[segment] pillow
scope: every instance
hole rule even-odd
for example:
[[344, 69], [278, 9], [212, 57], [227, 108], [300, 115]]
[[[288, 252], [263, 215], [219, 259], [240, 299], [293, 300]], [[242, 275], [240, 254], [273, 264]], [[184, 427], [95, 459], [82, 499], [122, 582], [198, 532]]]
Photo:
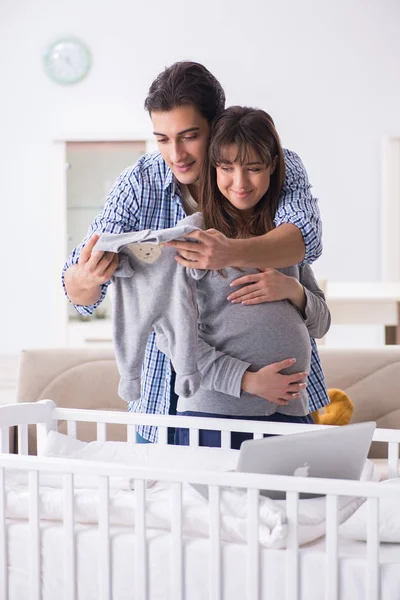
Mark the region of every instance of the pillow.
[[42, 447], [38, 446], [37, 456], [55, 457], [59, 456], [64, 457], [70, 456], [86, 447], [88, 443], [79, 440], [71, 436], [62, 434], [55, 431], [50, 431], [47, 435], [44, 443]]
[[[399, 508], [400, 486], [400, 478], [394, 478], [382, 482], [381, 485], [395, 487], [399, 487], [399, 496], [396, 498], [380, 498], [379, 505], [379, 538], [381, 542], [396, 543], [400, 543], [400, 512]], [[342, 536], [351, 539], [367, 541], [368, 513], [368, 503], [366, 502], [344, 523], [340, 527], [339, 531]]]
[[[88, 443], [80, 441], [70, 436], [54, 431], [50, 431], [47, 436], [42, 448], [40, 456], [88, 460], [126, 464], [133, 466], [149, 466], [147, 467], [186, 469], [193, 471], [204, 470], [224, 471], [235, 469], [239, 452], [238, 450], [224, 450], [217, 448], [164, 445], [158, 444], [135, 444], [118, 441], [107, 441], [103, 442], [97, 441]], [[110, 485], [116, 484], [116, 488], [122, 483], [120, 478], [110, 478]], [[133, 489], [133, 479], [126, 488], [126, 481], [122, 489]], [[97, 478], [93, 477], [95, 483], [97, 487]], [[149, 486], [154, 482], [148, 481]]]

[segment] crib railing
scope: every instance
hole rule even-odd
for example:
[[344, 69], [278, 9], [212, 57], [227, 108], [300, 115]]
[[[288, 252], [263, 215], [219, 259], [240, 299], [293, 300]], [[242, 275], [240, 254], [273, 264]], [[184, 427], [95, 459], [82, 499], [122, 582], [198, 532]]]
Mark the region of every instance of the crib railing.
[[[158, 427], [158, 444], [168, 444], [168, 427], [188, 428], [190, 432], [190, 446], [199, 446], [199, 430], [215, 430], [215, 422], [208, 418], [142, 414], [137, 413], [58, 408], [52, 400], [44, 400], [34, 403], [22, 403], [0, 407], [0, 452], [9, 453], [9, 431], [12, 426], [18, 430], [18, 454], [28, 454], [28, 425], [35, 425], [39, 455], [41, 446], [49, 430], [57, 430], [59, 420], [67, 421], [67, 431], [70, 436], [77, 437], [77, 422], [96, 423], [98, 441], [105, 441], [107, 437], [107, 424], [119, 424], [126, 427], [126, 440], [131, 443], [136, 443], [136, 425], [153, 425]], [[332, 426], [264, 422], [227, 419], [218, 419], [218, 428], [221, 432], [221, 448], [226, 449], [230, 448], [230, 432], [241, 432], [252, 433], [255, 439], [262, 438], [263, 434], [278, 434], [283, 435], [328, 428]], [[376, 429], [372, 441], [388, 443], [388, 473], [390, 478], [399, 476], [399, 464], [400, 430]]]
[[260, 596], [260, 571], [259, 518], [258, 503], [260, 489], [285, 490], [288, 525], [286, 557], [287, 600], [300, 599], [298, 524], [299, 492], [326, 495], [326, 569], [325, 600], [339, 600], [338, 503], [338, 496], [354, 496], [367, 498], [369, 513], [366, 555], [367, 600], [379, 600], [379, 498], [399, 498], [399, 489], [368, 482], [264, 475], [232, 472], [194, 472], [183, 470], [132, 467], [116, 464], [4, 454], [0, 458], [0, 597], [8, 599], [7, 536], [5, 501], [5, 468], [29, 472], [30, 512], [29, 516], [30, 532], [29, 546], [31, 599], [39, 600], [41, 596], [41, 569], [39, 495], [39, 473], [56, 473], [63, 476], [66, 589], [64, 599], [77, 600], [76, 548], [74, 538], [74, 476], [98, 476], [100, 553], [98, 595], [101, 600], [112, 600], [112, 572], [110, 556], [110, 530], [109, 507], [110, 477], [119, 477], [134, 481], [136, 554], [134, 600], [148, 600], [148, 557], [146, 551], [146, 518], [145, 505], [146, 493], [145, 480], [151, 479], [170, 483], [171, 505], [171, 562], [169, 599], [184, 600], [184, 580], [182, 546], [182, 486], [187, 483], [205, 484], [209, 489], [209, 540], [211, 555], [209, 579], [210, 599], [222, 600], [222, 574], [220, 524], [220, 487], [235, 487], [247, 490], [247, 501], [246, 600], [258, 600]]
[[[77, 579], [74, 505], [74, 475], [98, 476], [100, 553], [98, 597], [105, 600], [112, 599], [112, 581], [109, 502], [111, 477], [134, 479], [135, 508], [136, 572], [134, 596], [135, 600], [147, 600], [149, 592], [148, 556], [146, 552], [146, 479], [170, 482], [171, 506], [171, 545], [170, 598], [181, 600], [185, 598], [184, 588], [182, 490], [185, 483], [205, 484], [209, 489], [209, 539], [211, 558], [209, 580], [210, 599], [222, 600], [221, 509], [220, 505], [221, 487], [245, 488], [247, 496], [246, 600], [259, 600], [261, 592], [259, 525], [258, 503], [260, 490], [265, 489], [286, 491], [286, 510], [288, 522], [288, 533], [286, 555], [286, 600], [300, 600], [300, 561], [298, 532], [299, 514], [299, 495], [302, 491], [326, 496], [326, 555], [325, 600], [339, 600], [339, 547], [338, 496], [354, 496], [366, 498], [368, 513], [366, 556], [367, 600], [378, 600], [380, 581], [379, 552], [379, 499], [384, 498], [399, 498], [399, 489], [368, 482], [276, 476], [230, 472], [191, 472], [182, 470], [133, 467], [115, 464], [27, 456], [27, 425], [36, 425], [39, 450], [49, 430], [57, 430], [57, 420], [68, 420], [68, 434], [76, 436], [78, 422], [97, 422], [97, 436], [100, 441], [106, 439], [108, 423], [117, 423], [127, 426], [127, 441], [135, 442], [135, 425], [154, 424], [159, 428], [158, 444], [167, 444], [167, 427], [186, 427], [190, 429], [190, 445], [197, 446], [199, 429], [216, 429], [215, 421], [205, 418], [179, 417], [57, 408], [51, 400], [29, 404], [20, 404], [0, 407], [0, 583], [0, 598], [8, 598], [7, 537], [5, 469], [12, 469], [29, 472], [30, 521], [29, 551], [30, 555], [31, 599], [41, 599], [40, 515], [39, 506], [39, 473], [56, 471], [63, 476], [66, 586], [63, 597], [69, 600], [77, 600]], [[288, 434], [325, 427], [220, 419], [217, 427], [222, 430], [222, 448], [229, 448], [231, 431], [253, 432], [258, 439], [265, 433]], [[373, 441], [388, 442], [389, 476], [397, 476], [400, 431], [377, 429]], [[8, 454], [9, 427], [18, 427], [19, 456]]]

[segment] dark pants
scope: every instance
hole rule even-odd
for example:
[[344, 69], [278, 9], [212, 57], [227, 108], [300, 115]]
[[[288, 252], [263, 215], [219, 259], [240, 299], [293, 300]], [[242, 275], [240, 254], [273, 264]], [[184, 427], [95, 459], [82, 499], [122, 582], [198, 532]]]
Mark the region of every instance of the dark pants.
[[[169, 415], [177, 415], [177, 410], [178, 396], [175, 392], [174, 388], [175, 386], [176, 374], [173, 368], [171, 374], [170, 398]], [[175, 428], [168, 428], [168, 444], [174, 445], [175, 441], [175, 432], [176, 432]]]
[[[254, 421], [284, 422], [291, 423], [314, 424], [313, 420], [310, 414], [302, 417], [298, 417], [276, 413], [269, 416], [246, 417], [240, 416], [229, 416], [210, 413], [203, 413], [191, 411], [181, 412], [177, 415], [188, 416], [207, 417], [229, 419], [236, 419]], [[221, 447], [221, 432], [216, 430], [199, 430], [199, 446]], [[243, 441], [253, 438], [253, 434], [242, 432], [231, 432], [231, 449], [239, 449]], [[189, 446], [189, 429], [180, 428], [175, 430], [175, 444]], [[264, 437], [268, 437], [267, 433]]]

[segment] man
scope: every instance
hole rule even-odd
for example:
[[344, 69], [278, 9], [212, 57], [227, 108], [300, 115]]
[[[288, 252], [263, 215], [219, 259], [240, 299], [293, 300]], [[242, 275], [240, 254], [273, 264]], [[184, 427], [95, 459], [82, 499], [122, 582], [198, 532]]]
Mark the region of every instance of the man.
[[[152, 83], [145, 104], [151, 118], [159, 152], [145, 155], [132, 167], [124, 171], [117, 180], [107, 199], [103, 212], [94, 220], [85, 239], [71, 254], [63, 270], [63, 281], [67, 296], [81, 314], [91, 314], [104, 298], [110, 279], [118, 265], [118, 254], [92, 251], [101, 232], [119, 233], [147, 229], [157, 230], [174, 226], [179, 220], [196, 211], [199, 179], [207, 150], [212, 120], [224, 110], [225, 94], [220, 84], [204, 66], [193, 62], [178, 62], [163, 71]], [[194, 255], [192, 243], [174, 242], [181, 256], [176, 260], [187, 266], [187, 259], [196, 261], [196, 269], [218, 269], [230, 266], [273, 268], [289, 266], [303, 261], [312, 262], [321, 254], [321, 225], [317, 201], [311, 195], [307, 175], [300, 159], [293, 152], [285, 151], [286, 177], [275, 221], [276, 228], [267, 234], [250, 240], [232, 240], [213, 230], [194, 232], [198, 242]], [[132, 411], [166, 414], [177, 400], [173, 392], [174, 376], [170, 362], [157, 348], [153, 333], [149, 338], [142, 374], [142, 395], [140, 403], [127, 406]], [[283, 375], [279, 371], [293, 363], [288, 360], [265, 367], [252, 376], [252, 392], [276, 402], [296, 398], [307, 374]], [[312, 347], [311, 370], [308, 379], [309, 403], [311, 412], [329, 403], [315, 342], [311, 339]], [[157, 437], [155, 428], [145, 426], [138, 429], [138, 441], [154, 441]], [[243, 288], [229, 296], [229, 300], [248, 300], [254, 296]], [[242, 390], [246, 391], [245, 376], [242, 382]]]

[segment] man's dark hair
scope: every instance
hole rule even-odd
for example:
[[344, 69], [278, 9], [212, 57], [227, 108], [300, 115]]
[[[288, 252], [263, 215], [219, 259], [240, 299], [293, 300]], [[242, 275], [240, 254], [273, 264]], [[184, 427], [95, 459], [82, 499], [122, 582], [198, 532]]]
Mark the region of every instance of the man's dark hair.
[[145, 103], [145, 108], [150, 114], [154, 111], [168, 111], [181, 106], [188, 105], [194, 105], [208, 122], [212, 122], [225, 108], [225, 94], [220, 82], [202, 65], [196, 62], [182, 61], [173, 64], [158, 75], [151, 85]]

